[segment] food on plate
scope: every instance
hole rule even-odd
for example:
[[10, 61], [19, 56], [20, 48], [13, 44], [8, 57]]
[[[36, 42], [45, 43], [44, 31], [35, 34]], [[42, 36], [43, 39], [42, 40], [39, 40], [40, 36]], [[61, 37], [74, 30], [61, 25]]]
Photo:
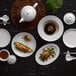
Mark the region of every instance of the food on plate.
[[57, 24], [55, 23], [57, 22], [51, 21], [46, 24], [45, 25], [44, 30], [46, 34], [51, 35], [55, 33], [57, 29]]
[[4, 59], [8, 58], [8, 54], [5, 50], [0, 53], [0, 58]]
[[46, 47], [48, 48], [44, 48], [42, 53], [40, 54], [39, 58], [41, 61], [45, 61], [49, 59], [50, 57], [54, 57], [55, 55], [55, 49], [51, 47]]
[[28, 35], [24, 35], [23, 39], [26, 41], [30, 42], [31, 40], [31, 39]]
[[16, 48], [23, 52], [27, 53], [31, 53], [33, 50], [29, 47], [19, 42], [16, 42], [14, 43]]

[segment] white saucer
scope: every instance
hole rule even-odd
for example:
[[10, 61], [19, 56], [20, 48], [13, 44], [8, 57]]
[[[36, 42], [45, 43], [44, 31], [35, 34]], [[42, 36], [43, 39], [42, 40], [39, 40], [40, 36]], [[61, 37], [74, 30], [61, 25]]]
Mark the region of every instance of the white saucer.
[[6, 47], [10, 42], [11, 38], [10, 34], [6, 29], [0, 28], [0, 48]]
[[63, 41], [66, 46], [71, 48], [75, 48], [76, 46], [76, 29], [73, 28], [71, 29], [66, 30], [63, 36]]
[[[57, 40], [62, 36], [64, 29], [62, 21], [57, 17], [55, 16], [50, 15], [43, 17], [40, 21], [38, 25], [38, 32], [41, 38], [45, 40], [46, 41], [50, 41], [48, 42], [52, 41], [56, 41]], [[54, 34], [52, 35], [48, 35], [44, 32], [44, 28], [46, 23], [50, 21], [55, 21], [56, 22], [58, 27], [58, 31]]]
[[[11, 46], [12, 46], [12, 49], [14, 53], [18, 56], [23, 57], [27, 57], [33, 54], [36, 48], [36, 41], [34, 37], [29, 33], [25, 32], [21, 32], [23, 33], [19, 33], [13, 38]], [[17, 49], [16, 48], [14, 44], [14, 42], [19, 42], [23, 44], [28, 46], [29, 47], [34, 51], [30, 53], [25, 53], [20, 51]], [[30, 42], [26, 42], [23, 38], [24, 35], [28, 35], [31, 39], [31, 41]]]
[[[53, 63], [58, 57], [60, 53], [60, 49], [58, 45], [54, 44], [47, 44], [43, 46], [37, 51], [37, 52], [35, 56], [35, 58], [36, 62], [40, 65], [47, 65]], [[55, 53], [56, 55], [52, 58], [51, 58], [46, 61], [44, 61], [44, 62], [39, 59], [40, 54], [43, 52], [43, 49], [49, 47], [49, 46], [54, 48], [55, 49]]]

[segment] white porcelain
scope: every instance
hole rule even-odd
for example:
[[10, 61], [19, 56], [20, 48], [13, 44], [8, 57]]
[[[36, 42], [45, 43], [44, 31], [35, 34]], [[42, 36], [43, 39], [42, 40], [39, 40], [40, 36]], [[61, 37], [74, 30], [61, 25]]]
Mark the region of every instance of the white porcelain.
[[74, 14], [72, 13], [67, 13], [65, 14], [63, 19], [66, 24], [70, 25], [74, 23], [75, 23], [76, 18]]
[[[36, 46], [36, 41], [34, 37], [29, 33], [25, 32], [20, 32], [22, 33], [19, 33], [13, 38], [11, 46], [14, 53], [18, 56], [23, 57], [27, 57], [31, 55], [35, 52]], [[15, 48], [14, 42], [19, 42], [23, 44], [28, 46], [29, 47], [34, 51], [30, 53], [26, 53], [22, 52]], [[28, 35], [31, 39], [31, 41], [29, 42], [26, 41], [22, 38], [26, 35]]]
[[5, 59], [0, 58], [0, 61], [7, 61], [10, 55], [10, 52], [6, 49], [2, 49], [1, 48], [0, 53], [3, 51], [6, 51], [8, 53], [8, 57]]
[[65, 58], [67, 62], [68, 61], [76, 60], [76, 57], [70, 55], [70, 51], [67, 51]]
[[[41, 38], [46, 41], [50, 41], [49, 42], [58, 40], [62, 35], [64, 30], [64, 27], [62, 21], [57, 17], [52, 15], [48, 15], [48, 16], [43, 17], [40, 21], [38, 25], [38, 32]], [[57, 23], [58, 30], [52, 35], [47, 35], [44, 31], [44, 27], [46, 23], [51, 22], [49, 21], [53, 21]]]
[[[40, 65], [47, 65], [52, 63], [58, 58], [60, 53], [60, 49], [58, 45], [54, 44], [47, 44], [43, 46], [36, 52], [35, 58], [36, 62]], [[53, 47], [55, 50], [56, 55], [54, 57], [50, 57], [47, 61], [44, 61], [44, 62], [39, 59], [40, 54], [42, 53], [44, 48], [48, 48], [46, 47]]]
[[66, 30], [63, 35], [63, 41], [66, 46], [70, 48], [75, 48], [76, 46], [76, 29], [72, 28], [67, 30]]
[[36, 3], [32, 6], [28, 5], [23, 7], [21, 11], [21, 18], [19, 22], [20, 23], [25, 21], [28, 22], [33, 21], [35, 19], [37, 12], [36, 14], [36, 9], [35, 9], [38, 5], [38, 3]]
[[5, 29], [4, 28], [0, 28], [0, 48], [6, 47], [10, 42], [11, 40], [11, 36], [9, 32]]
[[4, 25], [6, 25], [9, 20], [9, 16], [5, 15], [4, 14], [1, 18], [0, 16], [0, 20], [2, 20]]
[[15, 64], [17, 60], [15, 56], [14, 55], [10, 55], [7, 61], [9, 64]]

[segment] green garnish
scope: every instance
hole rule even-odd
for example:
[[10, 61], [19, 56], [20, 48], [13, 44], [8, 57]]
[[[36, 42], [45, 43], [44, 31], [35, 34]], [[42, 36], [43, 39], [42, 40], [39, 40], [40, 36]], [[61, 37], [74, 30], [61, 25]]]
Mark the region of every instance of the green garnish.
[[62, 8], [63, 2], [62, 0], [61, 0], [47, 0], [46, 5], [47, 9], [53, 13], [57, 12], [57, 11], [61, 6]]
[[47, 60], [50, 56], [53, 57], [55, 56], [55, 52], [54, 48], [50, 47], [48, 47], [47, 50], [45, 48], [43, 51], [40, 55], [39, 58], [42, 62], [43, 61]]

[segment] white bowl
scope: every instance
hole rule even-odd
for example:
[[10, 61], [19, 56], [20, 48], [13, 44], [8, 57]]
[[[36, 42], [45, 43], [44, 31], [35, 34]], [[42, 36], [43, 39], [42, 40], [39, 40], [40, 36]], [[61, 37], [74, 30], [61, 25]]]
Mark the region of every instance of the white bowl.
[[[49, 15], [44, 17], [43, 17], [40, 21], [38, 25], [38, 32], [40, 36], [43, 40], [51, 42], [49, 41], [56, 41], [57, 40], [62, 36], [64, 29], [62, 21], [57, 17], [55, 16]], [[48, 35], [44, 32], [44, 28], [46, 23], [51, 22], [49, 21], [53, 21], [57, 23], [58, 30], [52, 35]]]
[[6, 49], [2, 49], [1, 51], [0, 49], [0, 54], [3, 50], [4, 51], [8, 53], [8, 57], [5, 59], [0, 58], [0, 61], [7, 61], [10, 55], [10, 52]]

